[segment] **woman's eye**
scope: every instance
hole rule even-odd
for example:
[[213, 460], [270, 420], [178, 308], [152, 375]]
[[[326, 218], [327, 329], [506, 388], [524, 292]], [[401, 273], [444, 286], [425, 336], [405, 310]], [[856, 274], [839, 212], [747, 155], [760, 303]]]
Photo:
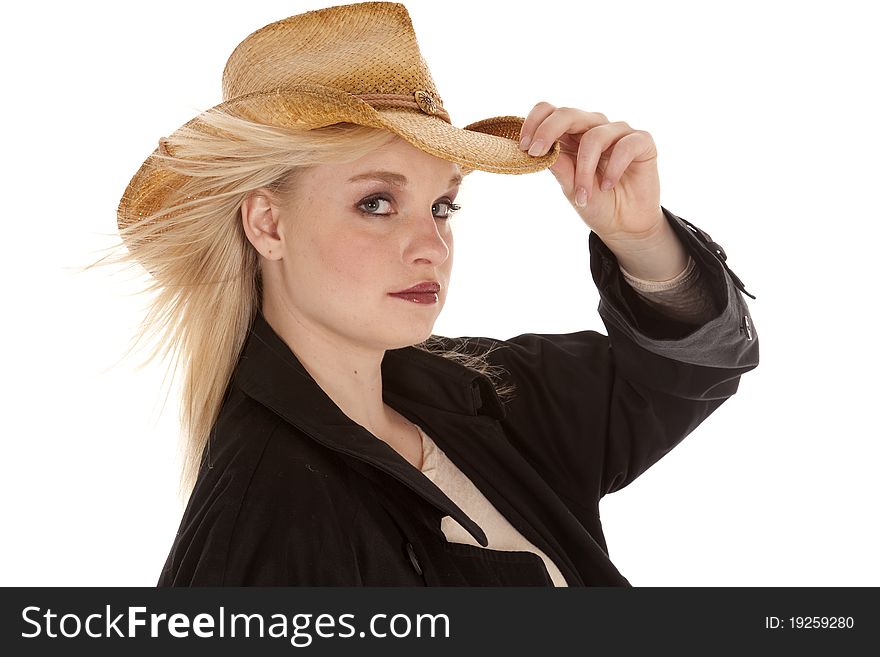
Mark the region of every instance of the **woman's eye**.
[[390, 201], [382, 197], [370, 197], [361, 202], [358, 207], [368, 214], [372, 214], [381, 216], [390, 214]]
[[432, 205], [432, 214], [436, 217], [445, 219], [450, 217], [455, 212], [460, 209], [459, 205], [454, 204], [450, 201], [438, 201]]
[[[387, 216], [393, 214], [390, 200], [381, 196], [373, 196], [365, 199], [359, 203], [357, 207], [364, 213], [368, 215], [379, 216]], [[461, 207], [448, 200], [442, 200], [432, 204], [432, 213], [435, 218], [443, 219], [447, 219], [456, 211]]]

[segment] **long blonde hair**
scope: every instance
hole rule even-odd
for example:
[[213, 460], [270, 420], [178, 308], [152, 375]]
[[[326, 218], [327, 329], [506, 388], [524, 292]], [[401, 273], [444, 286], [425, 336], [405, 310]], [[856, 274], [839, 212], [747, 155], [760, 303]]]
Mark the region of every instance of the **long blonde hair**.
[[[258, 254], [244, 234], [239, 207], [247, 194], [261, 187], [280, 189], [300, 169], [322, 163], [353, 161], [397, 137], [388, 131], [345, 123], [314, 130], [296, 130], [267, 126], [215, 111], [202, 115], [200, 128], [183, 128], [165, 141], [161, 164], [185, 176], [185, 182], [165, 207], [154, 215], [143, 217], [119, 231], [122, 241], [110, 254], [89, 266], [108, 264], [141, 265], [154, 278], [142, 292], [155, 293], [135, 338], [135, 346], [149, 336], [160, 338], [147, 360], [172, 354], [172, 379], [180, 367], [183, 372], [179, 418], [184, 439], [181, 487], [186, 495], [195, 483], [203, 451], [223, 403], [224, 396], [253, 321], [262, 303], [262, 283]], [[513, 392], [513, 385], [498, 383], [504, 371], [486, 361], [489, 352], [477, 353], [463, 345], [457, 350], [446, 349], [434, 335], [414, 347], [449, 358], [491, 378], [502, 400]]]

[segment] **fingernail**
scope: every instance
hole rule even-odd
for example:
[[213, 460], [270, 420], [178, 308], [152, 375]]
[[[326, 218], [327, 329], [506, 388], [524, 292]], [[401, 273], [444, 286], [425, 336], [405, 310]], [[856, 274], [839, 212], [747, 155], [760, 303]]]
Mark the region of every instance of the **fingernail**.
[[612, 188], [613, 184], [611, 180], [606, 178], [601, 184], [601, 190], [606, 191], [610, 190]]
[[527, 150], [531, 142], [531, 137], [528, 135], [522, 135], [519, 145], [519, 149], [524, 151]]
[[587, 190], [583, 187], [578, 187], [577, 189], [575, 202], [578, 207], [585, 207], [587, 203]]
[[544, 151], [544, 145], [543, 141], [539, 140], [533, 143], [527, 152], [531, 155], [534, 156], [542, 155]]

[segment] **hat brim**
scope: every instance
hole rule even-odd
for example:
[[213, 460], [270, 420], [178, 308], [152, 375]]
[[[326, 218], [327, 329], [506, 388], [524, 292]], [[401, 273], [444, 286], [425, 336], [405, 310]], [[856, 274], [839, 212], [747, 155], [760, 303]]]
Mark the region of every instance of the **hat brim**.
[[[350, 123], [389, 130], [424, 152], [460, 165], [464, 174], [477, 170], [507, 174], [526, 174], [546, 169], [554, 163], [559, 153], [558, 141], [546, 155], [535, 157], [519, 149], [518, 140], [523, 118], [514, 116], [492, 117], [459, 129], [437, 116], [405, 108], [378, 109], [357, 97], [337, 90], [316, 85], [302, 85], [297, 87], [247, 95], [217, 105], [207, 112], [224, 112], [265, 125], [303, 129], [313, 129], [340, 123]], [[158, 147], [145, 161], [130, 182], [120, 202], [118, 210], [118, 224], [121, 229], [138, 218], [149, 216], [161, 210], [170, 192], [182, 182], [180, 175], [163, 167]], [[184, 127], [197, 127], [204, 122], [197, 116]]]

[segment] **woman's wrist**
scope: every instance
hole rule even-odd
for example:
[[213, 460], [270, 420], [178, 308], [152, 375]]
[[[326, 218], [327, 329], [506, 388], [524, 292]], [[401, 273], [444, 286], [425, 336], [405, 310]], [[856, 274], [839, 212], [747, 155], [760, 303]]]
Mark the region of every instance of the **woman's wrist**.
[[632, 277], [645, 281], [666, 282], [680, 276], [686, 269], [689, 263], [689, 255], [681, 241], [664, 216], [656, 233], [640, 238], [607, 239], [602, 240], [617, 259], [619, 266]]

